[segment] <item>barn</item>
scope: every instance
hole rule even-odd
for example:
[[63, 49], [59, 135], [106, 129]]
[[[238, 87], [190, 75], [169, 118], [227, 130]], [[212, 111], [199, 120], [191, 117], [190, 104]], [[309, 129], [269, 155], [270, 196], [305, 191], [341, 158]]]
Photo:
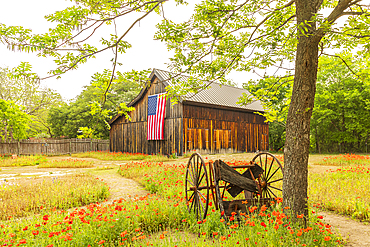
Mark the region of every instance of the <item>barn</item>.
[[[264, 112], [262, 105], [259, 101], [255, 101], [248, 105], [242, 106], [236, 103], [243, 93], [249, 94], [247, 90], [212, 82], [208, 88], [182, 97], [177, 104], [172, 105], [168, 98], [165, 104], [165, 110], [163, 124], [163, 140], [148, 140], [148, 97], [166, 92], [166, 87], [171, 84], [171, 73], [162, 70], [154, 69], [150, 76], [150, 84], [142, 89], [140, 93], [127, 105], [135, 107], [135, 111], [130, 112], [131, 122], [120, 115], [113, 117], [110, 122], [110, 152], [123, 152], [153, 154], [173, 154], [182, 155], [187, 152], [196, 150], [200, 153], [212, 154], [217, 153], [251, 152], [268, 150], [268, 135], [269, 127], [264, 117], [259, 114]], [[189, 77], [181, 76], [178, 80], [187, 81]]]

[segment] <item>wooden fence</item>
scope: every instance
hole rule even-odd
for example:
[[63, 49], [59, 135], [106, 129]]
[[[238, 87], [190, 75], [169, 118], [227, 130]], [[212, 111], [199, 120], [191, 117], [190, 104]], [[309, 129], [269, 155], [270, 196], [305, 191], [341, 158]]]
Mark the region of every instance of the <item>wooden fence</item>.
[[92, 151], [109, 151], [109, 140], [85, 139], [63, 139], [61, 140], [24, 140], [4, 143], [0, 142], [0, 154], [5, 155], [9, 154], [28, 155], [35, 154], [56, 155], [76, 153]]

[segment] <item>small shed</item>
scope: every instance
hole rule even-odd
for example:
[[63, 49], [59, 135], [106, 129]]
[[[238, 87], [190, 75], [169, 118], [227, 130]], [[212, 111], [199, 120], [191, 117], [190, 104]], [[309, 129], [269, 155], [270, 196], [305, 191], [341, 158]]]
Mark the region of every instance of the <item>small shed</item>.
[[[110, 122], [110, 152], [123, 152], [153, 154], [173, 154], [182, 155], [187, 152], [196, 150], [201, 153], [250, 152], [268, 150], [268, 139], [269, 127], [262, 115], [258, 114], [265, 112], [259, 100], [243, 106], [236, 103], [243, 93], [250, 94], [247, 90], [226, 85], [222, 85], [215, 82], [211, 83], [209, 87], [196, 93], [185, 95], [176, 105], [172, 105], [169, 99], [166, 103], [164, 121], [164, 140], [147, 140], [148, 96], [167, 92], [165, 88], [171, 84], [171, 73], [163, 70], [154, 69], [150, 76], [150, 84], [142, 89], [140, 93], [127, 105], [134, 107], [135, 111], [130, 112], [131, 122], [120, 115], [114, 117]], [[178, 80], [188, 80], [187, 76], [180, 76]]]

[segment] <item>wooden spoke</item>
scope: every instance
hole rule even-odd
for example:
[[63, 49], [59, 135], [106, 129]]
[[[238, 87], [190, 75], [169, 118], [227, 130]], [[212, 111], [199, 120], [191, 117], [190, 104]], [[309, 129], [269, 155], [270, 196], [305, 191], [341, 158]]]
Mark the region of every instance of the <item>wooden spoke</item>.
[[269, 176], [271, 169], [275, 160], [276, 159], [272, 159], [272, 161], [269, 167], [269, 169], [267, 175], [264, 177], [267, 178]]
[[280, 168], [281, 167], [277, 168], [271, 176], [267, 178], [267, 181], [273, 177]]
[[268, 158], [267, 154], [266, 153], [265, 166], [264, 173], [265, 177], [267, 177], [267, 173], [266, 175], [267, 170]]
[[275, 198], [277, 197], [270, 188], [267, 188], [267, 191], [269, 191], [273, 194]]
[[194, 186], [193, 182], [188, 179], [185, 179], [189, 182], [190, 182], [191, 185]]
[[282, 178], [272, 181], [267, 182], [270, 184], [273, 183], [280, 181], [282, 181], [284, 179]]
[[282, 192], [282, 189], [271, 186], [269, 186], [269, 187]]

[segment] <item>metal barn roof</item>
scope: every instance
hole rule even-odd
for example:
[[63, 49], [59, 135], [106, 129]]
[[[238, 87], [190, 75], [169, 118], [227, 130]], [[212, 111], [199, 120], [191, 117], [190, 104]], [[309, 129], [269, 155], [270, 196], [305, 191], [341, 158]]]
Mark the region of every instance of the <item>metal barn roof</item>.
[[[263, 112], [264, 110], [262, 105], [260, 101], [258, 100], [251, 102], [250, 104], [244, 105], [236, 104], [239, 100], [243, 93], [250, 95], [248, 91], [244, 89], [212, 82], [207, 88], [200, 91], [196, 93], [189, 93], [183, 96], [181, 99], [186, 102], [192, 102], [204, 104], [209, 104], [217, 106], [222, 106], [243, 109], [247, 110]], [[172, 86], [173, 84], [172, 80], [176, 75], [173, 73], [157, 69], [153, 69], [150, 77], [152, 79], [155, 74], [159, 80], [163, 82], [165, 86]], [[180, 75], [175, 78], [180, 82], [186, 82], [189, 78], [188, 76]]]

